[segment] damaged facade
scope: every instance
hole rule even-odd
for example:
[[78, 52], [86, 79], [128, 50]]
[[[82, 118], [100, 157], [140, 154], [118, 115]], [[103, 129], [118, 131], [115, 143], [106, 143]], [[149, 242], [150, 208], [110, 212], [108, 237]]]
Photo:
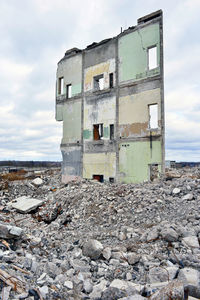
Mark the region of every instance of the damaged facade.
[[63, 158], [62, 171], [62, 181], [66, 182], [81, 177], [89, 179], [96, 179], [102, 181], [115, 181], [129, 183], [146, 181], [155, 177], [164, 170], [164, 101], [163, 78], [163, 36], [162, 11], [160, 10], [139, 19], [137, 25], [129, 28], [113, 38], [89, 45], [86, 49], [82, 50], [75, 48], [68, 50], [58, 64], [57, 73], [56, 96], [56, 121], [63, 121], [63, 135], [61, 143], [61, 150]]

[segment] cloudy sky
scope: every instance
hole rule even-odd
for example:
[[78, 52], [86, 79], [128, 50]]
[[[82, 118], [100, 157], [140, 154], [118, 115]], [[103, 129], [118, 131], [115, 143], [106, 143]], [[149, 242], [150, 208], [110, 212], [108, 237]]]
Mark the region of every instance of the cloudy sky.
[[55, 82], [57, 62], [64, 54], [66, 50], [73, 47], [84, 48], [89, 44], [119, 34], [121, 26], [125, 29], [136, 24], [138, 18], [158, 9], [162, 9], [164, 14], [164, 45], [165, 67], [165, 105], [166, 127], [166, 159], [181, 161], [200, 161], [200, 24], [200, 0], [105, 0], [0, 0], [0, 137], [0, 160], [10, 159], [21, 160], [61, 160], [59, 147], [62, 133], [62, 122], [55, 122]]

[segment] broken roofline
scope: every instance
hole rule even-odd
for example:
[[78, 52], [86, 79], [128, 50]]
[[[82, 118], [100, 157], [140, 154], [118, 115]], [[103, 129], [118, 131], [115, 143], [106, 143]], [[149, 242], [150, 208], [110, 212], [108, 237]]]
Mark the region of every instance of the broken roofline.
[[68, 58], [83, 52], [84, 51], [89, 50], [102, 45], [110, 41], [134, 31], [137, 30], [138, 26], [143, 27], [147, 23], [152, 21], [153, 20], [163, 19], [162, 18], [163, 13], [161, 9], [142, 17], [137, 20], [137, 24], [136, 26], [132, 26], [122, 32], [116, 36], [112, 38], [108, 38], [101, 41], [97, 43], [98, 42], [94, 42], [86, 47], [85, 49], [80, 49], [75, 47], [70, 49], [65, 52], [65, 56], [58, 62], [58, 64], [62, 61]]

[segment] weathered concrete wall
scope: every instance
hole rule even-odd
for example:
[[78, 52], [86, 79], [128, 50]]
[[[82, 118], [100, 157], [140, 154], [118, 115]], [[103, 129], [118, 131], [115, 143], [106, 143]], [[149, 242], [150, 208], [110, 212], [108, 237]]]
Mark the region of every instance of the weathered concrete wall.
[[135, 183], [149, 180], [149, 165], [154, 163], [159, 164], [159, 171], [161, 171], [162, 156], [161, 141], [152, 141], [152, 149], [150, 141], [137, 141], [135, 142], [131, 142], [121, 143], [119, 149], [120, 147], [119, 154], [119, 161], [120, 181], [124, 183], [128, 183], [135, 182]]
[[[138, 26], [135, 31], [123, 36], [119, 40], [119, 80], [120, 82], [124, 81], [141, 79], [150, 76], [155, 75], [160, 73], [160, 41], [159, 23], [154, 24], [143, 27]], [[155, 45], [157, 46], [157, 59], [158, 67], [152, 70], [148, 70], [148, 48]]]
[[57, 96], [59, 96], [58, 91], [58, 78], [63, 77], [64, 77], [64, 93], [66, 96], [66, 85], [71, 83], [72, 87], [72, 97], [77, 95], [77, 94], [81, 93], [82, 70], [82, 54], [77, 54], [77, 55], [61, 60], [58, 65], [57, 72]]
[[103, 128], [103, 130], [104, 134], [101, 140], [108, 139], [110, 135], [109, 130], [109, 125], [111, 124], [115, 124], [115, 114], [116, 102], [116, 98], [117, 97], [113, 96], [111, 97], [106, 98], [108, 97], [98, 99], [98, 97], [93, 98], [95, 99], [89, 100], [91, 99], [85, 100], [84, 107], [84, 129], [83, 136], [85, 141], [89, 140], [93, 140], [93, 124], [98, 124], [103, 123], [104, 130]]
[[104, 180], [108, 181], [110, 176], [111, 177], [115, 178], [116, 174], [116, 153], [84, 153], [83, 158], [83, 177], [85, 178], [92, 179], [94, 174], [95, 175], [102, 175], [104, 176]]
[[[74, 48], [67, 51], [64, 57], [58, 64], [57, 79], [64, 77], [64, 89], [62, 95], [58, 93], [58, 85], [57, 83], [56, 110], [56, 119], [63, 122], [63, 136], [61, 146], [63, 158], [62, 178], [65, 183], [80, 176], [85, 178], [92, 179], [94, 175], [98, 175], [100, 180], [112, 178], [117, 181], [126, 182], [140, 182], [150, 179], [150, 169], [153, 175], [164, 169], [164, 103], [163, 80], [163, 49], [162, 26], [162, 11], [158, 11], [138, 20], [138, 25], [127, 29], [114, 38], [91, 44], [84, 51]], [[72, 98], [66, 97], [66, 84], [72, 84]], [[152, 52], [152, 64], [149, 63], [149, 52]], [[149, 111], [153, 112], [151, 121]]]
[[82, 174], [81, 152], [81, 147], [79, 146], [61, 146], [61, 151], [63, 159], [62, 168], [62, 182], [63, 182], [67, 183], [68, 181], [73, 180], [79, 178]]
[[[120, 137], [125, 138], [150, 136], [149, 123], [149, 104], [158, 104], [158, 121], [159, 125], [161, 122], [160, 93], [160, 89], [147, 90], [143, 92], [125, 96], [119, 98], [119, 129]], [[154, 135], [162, 134], [159, 127], [154, 133]]]
[[78, 100], [65, 102], [63, 106], [63, 133], [62, 144], [71, 143], [81, 143], [81, 99]]
[[[91, 66], [85, 69], [84, 74], [84, 90], [85, 92], [90, 91], [94, 89], [94, 85], [93, 81], [95, 76], [103, 74], [104, 78], [104, 87], [105, 89], [109, 88], [109, 74], [112, 73], [114, 74], [115, 72], [115, 59], [110, 59], [105, 62], [103, 62], [97, 65]], [[115, 84], [115, 75], [114, 77], [114, 86]]]
[[63, 121], [63, 104], [56, 104], [56, 117], [55, 115], [56, 121]]

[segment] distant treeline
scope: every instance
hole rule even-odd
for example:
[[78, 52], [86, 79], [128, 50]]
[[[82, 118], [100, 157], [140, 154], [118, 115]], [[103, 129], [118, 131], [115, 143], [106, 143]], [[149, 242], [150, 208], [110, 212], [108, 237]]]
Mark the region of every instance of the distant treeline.
[[55, 167], [61, 167], [61, 162], [47, 161], [0, 161], [0, 166], [3, 167], [26, 167], [31, 168], [48, 167], [48, 168]]

